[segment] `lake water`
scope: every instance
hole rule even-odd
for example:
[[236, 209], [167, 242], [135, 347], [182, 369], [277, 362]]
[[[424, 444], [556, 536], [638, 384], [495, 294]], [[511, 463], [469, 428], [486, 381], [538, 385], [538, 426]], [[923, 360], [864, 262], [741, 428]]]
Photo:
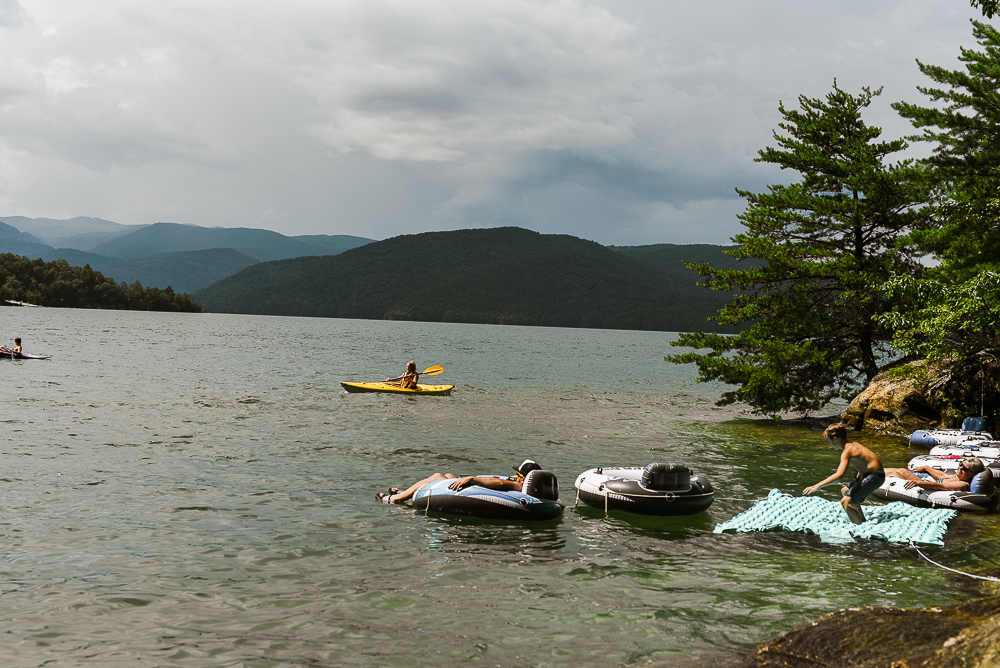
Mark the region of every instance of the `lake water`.
[[[624, 664], [711, 665], [846, 605], [929, 606], [958, 602], [981, 592], [978, 584], [927, 564], [910, 548], [875, 542], [828, 544], [800, 533], [712, 534], [712, 530], [776, 488], [795, 494], [832, 472], [838, 461], [813, 424], [749, 419], [737, 409], [713, 406], [720, 387], [694, 383], [693, 369], [663, 362], [674, 334], [295, 318], [2, 308], [0, 326], [4, 338], [23, 337], [26, 352], [54, 355], [50, 361], [0, 361], [3, 411], [0, 421], [3, 564], [0, 574], [0, 664], [7, 666], [429, 666], [477, 660], [481, 666], [610, 667]], [[376, 503], [375, 493], [439, 472], [505, 474], [527, 456], [558, 475], [567, 510], [562, 520], [533, 526], [443, 517]], [[644, 465], [655, 460], [681, 462], [709, 478], [718, 492], [710, 511], [687, 518], [643, 519], [573, 506], [575, 475], [597, 465]], [[924, 552], [954, 569], [973, 570], [1000, 566], [1000, 524], [995, 517], [963, 515], [952, 521], [943, 547]], [[375, 380], [398, 374], [410, 359], [446, 369], [432, 381], [457, 385], [452, 397], [346, 395], [339, 380]], [[864, 438], [890, 466], [904, 465], [914, 453], [902, 438]]]

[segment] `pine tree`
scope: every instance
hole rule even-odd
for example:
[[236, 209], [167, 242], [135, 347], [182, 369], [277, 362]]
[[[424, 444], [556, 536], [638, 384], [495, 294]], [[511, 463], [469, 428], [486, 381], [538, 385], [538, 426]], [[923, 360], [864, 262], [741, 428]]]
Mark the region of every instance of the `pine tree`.
[[984, 50], [961, 49], [960, 59], [965, 65], [965, 70], [949, 70], [917, 61], [920, 71], [943, 88], [919, 87], [938, 107], [928, 107], [902, 102], [891, 105], [923, 133], [910, 139], [936, 144], [932, 156], [925, 161], [933, 170], [933, 177], [940, 193], [935, 214], [938, 225], [911, 235], [912, 241], [926, 251], [936, 254], [944, 263], [944, 271], [958, 281], [972, 277], [981, 269], [993, 268], [1000, 260], [1000, 115], [1000, 32], [989, 25], [973, 21], [973, 34]]
[[991, 18], [1000, 11], [1000, 2], [997, 0], [970, 0], [970, 6], [981, 10], [984, 16]]
[[918, 62], [921, 72], [941, 86], [918, 88], [936, 105], [928, 107], [902, 102], [892, 106], [922, 132], [911, 139], [934, 143], [933, 154], [924, 161], [938, 193], [933, 210], [936, 226], [910, 234], [910, 243], [939, 259], [941, 264], [919, 277], [899, 277], [887, 284], [884, 293], [896, 300], [896, 308], [880, 317], [879, 323], [895, 330], [894, 347], [910, 354], [925, 357], [933, 363], [920, 368], [938, 374], [937, 386], [950, 397], [958, 412], [988, 408], [985, 413], [1000, 416], [1000, 227], [1000, 32], [991, 26], [973, 20], [973, 34], [982, 49], [961, 49], [960, 59], [965, 69], [951, 70]]
[[721, 381], [737, 388], [723, 393], [719, 405], [745, 401], [755, 413], [775, 415], [785, 411], [807, 412], [821, 408], [834, 398], [851, 396], [879, 371], [879, 362], [885, 358], [891, 333], [872, 319], [889, 308], [888, 300], [875, 289], [894, 275], [919, 273], [914, 250], [896, 244], [901, 235], [927, 224], [922, 205], [928, 196], [921, 169], [910, 160], [887, 165], [887, 157], [906, 148], [905, 140], [877, 141], [882, 130], [864, 124], [860, 114], [881, 91], [864, 88], [857, 97], [842, 90], [835, 83], [825, 100], [799, 96], [799, 109], [778, 108], [784, 120], [773, 135], [778, 146], [761, 149], [756, 160], [796, 171], [800, 179], [789, 185], [772, 185], [763, 193], [736, 190], [747, 202], [747, 211], [739, 217], [746, 230], [732, 239], [741, 246], [728, 254], [756, 265], [745, 269], [718, 270], [706, 264], [690, 265], [706, 278], [702, 284], [717, 290], [736, 291], [734, 301], [719, 312], [718, 323], [750, 326], [733, 337], [701, 332], [683, 334], [671, 345], [711, 350], [666, 356], [667, 361], [697, 364], [700, 381]]

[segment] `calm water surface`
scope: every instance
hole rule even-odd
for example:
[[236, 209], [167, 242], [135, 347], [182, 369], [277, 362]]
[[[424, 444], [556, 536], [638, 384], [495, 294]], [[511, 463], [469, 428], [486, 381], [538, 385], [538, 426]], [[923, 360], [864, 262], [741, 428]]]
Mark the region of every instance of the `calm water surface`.
[[[50, 361], [0, 361], [3, 412], [0, 416], [3, 563], [0, 575], [0, 664], [7, 666], [430, 666], [477, 659], [485, 666], [608, 667], [626, 664], [711, 665], [829, 612], [848, 605], [928, 606], [957, 602], [982, 593], [977, 584], [929, 565], [909, 548], [874, 542], [831, 544], [801, 534], [714, 535], [711, 530], [775, 488], [795, 493], [832, 472], [838, 460], [811, 424], [755, 420], [712, 404], [721, 388], [693, 383], [693, 369], [663, 363], [672, 334], [291, 318], [5, 308], [0, 310], [3, 338], [23, 337], [26, 351], [54, 355]], [[561, 521], [532, 526], [447, 518], [376, 503], [374, 494], [436, 472], [504, 474], [528, 455], [558, 475], [567, 512]], [[573, 480], [580, 471], [599, 465], [643, 465], [652, 461], [678, 461], [709, 477], [718, 491], [710, 511], [690, 518], [642, 519], [573, 507]], [[1000, 564], [1000, 524], [995, 518], [964, 515], [952, 521], [945, 545], [925, 552], [954, 568], [995, 570]], [[457, 385], [453, 396], [440, 398], [345, 394], [338, 381], [379, 379], [399, 373], [409, 359], [447, 369], [434, 380]], [[902, 465], [913, 455], [902, 438], [865, 439], [889, 465]]]

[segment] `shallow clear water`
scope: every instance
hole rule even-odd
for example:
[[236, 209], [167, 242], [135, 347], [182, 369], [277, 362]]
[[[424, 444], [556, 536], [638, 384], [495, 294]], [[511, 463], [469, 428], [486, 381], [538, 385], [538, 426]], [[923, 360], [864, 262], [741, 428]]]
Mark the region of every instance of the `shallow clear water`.
[[[977, 584], [929, 565], [906, 547], [870, 542], [827, 544], [813, 536], [785, 533], [715, 535], [711, 530], [775, 488], [795, 493], [831, 473], [838, 460], [811, 423], [757, 421], [712, 404], [720, 388], [693, 382], [693, 370], [661, 361], [674, 334], [266, 317], [0, 308], [0, 332], [22, 337], [27, 352], [54, 355], [50, 361], [0, 361], [4, 411], [0, 416], [3, 564], [0, 574], [0, 663], [6, 666], [424, 666], [481, 658], [489, 666], [612, 666], [649, 659], [668, 665], [710, 665], [836, 609], [851, 605], [927, 606], [958, 602], [978, 593]], [[561, 521], [532, 526], [442, 517], [376, 503], [375, 493], [438, 472], [504, 474], [528, 455], [558, 475], [567, 512]], [[708, 512], [688, 518], [645, 519], [573, 506], [573, 480], [580, 471], [600, 465], [643, 465], [652, 461], [681, 461], [713, 481], [718, 497]], [[945, 547], [923, 550], [933, 558], [959, 570], [996, 569], [1000, 559], [997, 518], [964, 515], [952, 521]], [[347, 395], [338, 381], [379, 379], [398, 373], [411, 358], [422, 368], [441, 363], [446, 371], [432, 380], [457, 385], [451, 398]], [[902, 465], [913, 455], [902, 438], [866, 439], [889, 466]]]

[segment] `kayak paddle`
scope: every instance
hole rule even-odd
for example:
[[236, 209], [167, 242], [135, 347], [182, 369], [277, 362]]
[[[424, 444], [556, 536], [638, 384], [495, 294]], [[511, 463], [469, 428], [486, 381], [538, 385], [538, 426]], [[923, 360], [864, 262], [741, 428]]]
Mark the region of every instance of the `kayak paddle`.
[[422, 375], [436, 375], [441, 374], [444, 370], [442, 366], [437, 365], [426, 368], [428, 369], [422, 372]]

